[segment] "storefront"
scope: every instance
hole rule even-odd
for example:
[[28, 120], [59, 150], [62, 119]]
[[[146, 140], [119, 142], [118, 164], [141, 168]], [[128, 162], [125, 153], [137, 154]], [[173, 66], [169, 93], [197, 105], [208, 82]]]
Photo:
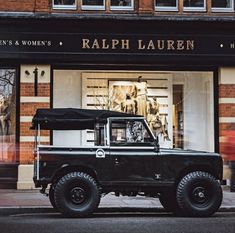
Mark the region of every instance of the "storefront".
[[[123, 17], [123, 19], [112, 17], [105, 19], [98, 16], [93, 16], [89, 18], [83, 17], [63, 20], [56, 17], [48, 19], [39, 18], [17, 19], [10, 19], [1, 24], [0, 51], [1, 65], [0, 93], [1, 109], [1, 132], [1, 163], [13, 161], [20, 164], [18, 171], [18, 188], [28, 188], [32, 186], [31, 176], [32, 172], [34, 131], [30, 130], [31, 119], [37, 108], [59, 108], [70, 107], [79, 108], [110, 109], [144, 115], [147, 119], [155, 134], [159, 136], [161, 147], [169, 147], [213, 151], [219, 151], [219, 144], [222, 130], [229, 128], [230, 115], [227, 115], [232, 103], [228, 103], [223, 89], [235, 84], [232, 78], [235, 74], [235, 37], [232, 33], [232, 22], [215, 22], [197, 19], [185, 21], [165, 18], [153, 20], [147, 17]], [[89, 145], [94, 142], [93, 131], [79, 132], [62, 132], [43, 132], [42, 142], [58, 145]], [[14, 154], [6, 152], [13, 147], [19, 148]], [[5, 120], [7, 109], [9, 110], [9, 121]]]

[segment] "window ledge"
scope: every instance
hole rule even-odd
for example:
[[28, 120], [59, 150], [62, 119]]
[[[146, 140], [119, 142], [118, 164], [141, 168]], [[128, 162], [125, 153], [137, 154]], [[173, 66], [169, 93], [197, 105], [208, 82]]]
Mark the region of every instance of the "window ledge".
[[189, 7], [185, 7], [184, 6], [183, 11], [188, 12], [206, 12], [207, 11], [206, 8], [197, 8]]
[[76, 10], [77, 8], [77, 6], [75, 5], [55, 5], [51, 8], [53, 8], [53, 10]]
[[155, 11], [173, 11], [177, 12], [178, 10], [178, 8], [176, 7], [155, 7]]
[[81, 6], [81, 9], [84, 10], [105, 10], [105, 6]]
[[125, 6], [127, 7], [123, 6], [110, 6], [110, 10], [118, 10], [116, 11], [120, 10], [118, 11], [122, 10], [125, 11], [123, 10], [128, 11], [126, 10], [130, 11], [133, 11], [134, 9], [134, 7], [132, 6]]
[[224, 8], [212, 8], [212, 12], [223, 12], [227, 13], [225, 12], [232, 13], [234, 12], [233, 8], [226, 8], [228, 9]]

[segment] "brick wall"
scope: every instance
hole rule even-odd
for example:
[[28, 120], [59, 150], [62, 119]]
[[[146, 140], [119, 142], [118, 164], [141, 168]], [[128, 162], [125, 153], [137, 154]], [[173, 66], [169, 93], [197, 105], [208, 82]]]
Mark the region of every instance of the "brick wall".
[[[219, 93], [219, 97], [222, 98], [235, 98], [235, 84], [220, 84]], [[233, 78], [234, 80], [234, 77], [232, 73], [231, 76], [231, 82], [232, 80]]]
[[[52, 0], [0, 0], [0, 11], [9, 11], [28, 12], [51, 12]], [[154, 11], [154, 0], [135, 0], [135, 8], [140, 9], [140, 13], [153, 13]], [[78, 6], [76, 11], [80, 12], [81, 12], [80, 7], [81, 1], [78, 1], [79, 8]], [[70, 13], [74, 13], [75, 11], [71, 11], [61, 10], [63, 12]], [[107, 12], [109, 12], [109, 8], [107, 8]], [[107, 4], [109, 7], [109, 2]]]
[[0, 11], [16, 11], [25, 12], [44, 11], [48, 11], [49, 9], [50, 4], [51, 0], [0, 0]]
[[[33, 157], [34, 141], [35, 131], [30, 129], [32, 118], [38, 108], [50, 108], [50, 67], [46, 65], [45, 66], [41, 65], [22, 65], [21, 68], [20, 99], [20, 148], [19, 159], [21, 164], [31, 164], [33, 161]], [[34, 75], [33, 70], [37, 67], [40, 75], [42, 70], [45, 71], [45, 75], [41, 77], [39, 74], [38, 81], [38, 95], [34, 97]], [[49, 144], [49, 131], [42, 131], [41, 134], [42, 144]], [[27, 70], [31, 74], [26, 76], [25, 71]]]
[[153, 14], [154, 12], [154, 2], [150, 0], [139, 0], [139, 13], [142, 14]]
[[34, 10], [34, 6], [35, 2], [34, 0], [4, 0], [0, 0], [0, 10], [3, 11], [32, 11]]
[[220, 125], [219, 123], [220, 143], [222, 149], [224, 139], [224, 135], [225, 135], [227, 130], [230, 130], [235, 127], [235, 77], [234, 79], [235, 73], [235, 68], [222, 68], [220, 69], [219, 80], [219, 117]]

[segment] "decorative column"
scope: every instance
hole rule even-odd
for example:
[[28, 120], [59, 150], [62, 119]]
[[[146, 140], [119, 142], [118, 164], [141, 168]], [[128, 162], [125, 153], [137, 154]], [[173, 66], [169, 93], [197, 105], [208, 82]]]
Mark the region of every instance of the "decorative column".
[[[229, 130], [233, 127], [234, 130], [235, 126], [235, 77], [234, 79], [235, 73], [235, 67], [229, 68], [231, 67], [221, 67], [219, 71], [219, 123], [220, 145], [220, 149], [223, 145], [224, 139], [225, 139], [224, 135], [225, 135], [227, 130]], [[225, 165], [224, 174], [224, 178], [227, 179], [229, 178], [229, 171]]]
[[[34, 156], [33, 158], [34, 143], [35, 131], [30, 129], [33, 116], [38, 108], [50, 108], [50, 65], [22, 65], [20, 75], [20, 136], [19, 157], [20, 163], [18, 171], [18, 178], [17, 189], [30, 189], [34, 187], [32, 179], [33, 175], [33, 164]], [[50, 139], [49, 136], [49, 132], [42, 132], [41, 143], [48, 144]]]

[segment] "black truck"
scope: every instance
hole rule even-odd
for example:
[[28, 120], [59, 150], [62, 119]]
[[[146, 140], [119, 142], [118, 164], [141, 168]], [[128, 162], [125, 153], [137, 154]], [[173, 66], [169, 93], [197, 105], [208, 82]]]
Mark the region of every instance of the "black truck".
[[[41, 187], [41, 192], [45, 194], [49, 188], [49, 200], [55, 209], [67, 216], [74, 217], [84, 217], [94, 212], [98, 207], [102, 195], [112, 192], [117, 196], [122, 195], [133, 196], [140, 195], [159, 198], [165, 210], [186, 216], [198, 217], [209, 216], [216, 212], [222, 203], [222, 194], [221, 183], [223, 175], [223, 162], [220, 154], [197, 151], [176, 149], [167, 149], [159, 148], [158, 140], [151, 131], [144, 117], [118, 112], [105, 110], [69, 109], [38, 109], [32, 121], [32, 128], [36, 130], [35, 165], [33, 180], [37, 188]], [[51, 145], [40, 145], [40, 130], [84, 130], [94, 130], [94, 147], [58, 147]]]

